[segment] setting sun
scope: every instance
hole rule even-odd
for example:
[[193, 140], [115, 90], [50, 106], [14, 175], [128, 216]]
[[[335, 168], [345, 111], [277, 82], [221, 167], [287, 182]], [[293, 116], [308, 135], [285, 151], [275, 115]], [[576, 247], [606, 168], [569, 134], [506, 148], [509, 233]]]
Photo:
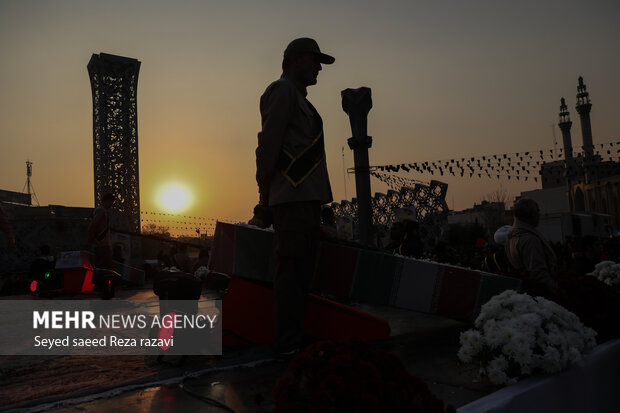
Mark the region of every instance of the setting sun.
[[176, 183], [171, 183], [161, 188], [157, 198], [159, 204], [167, 211], [173, 213], [183, 212], [190, 204], [193, 198], [187, 188], [180, 184]]

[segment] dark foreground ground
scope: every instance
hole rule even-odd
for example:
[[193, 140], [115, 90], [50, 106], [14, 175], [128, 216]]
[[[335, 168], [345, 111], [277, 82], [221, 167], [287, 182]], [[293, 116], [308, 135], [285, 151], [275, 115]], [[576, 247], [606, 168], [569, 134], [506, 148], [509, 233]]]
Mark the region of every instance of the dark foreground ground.
[[[67, 413], [88, 411], [107, 412], [157, 413], [185, 411], [220, 412], [226, 411], [200, 396], [205, 396], [224, 404], [236, 412], [273, 412], [274, 404], [271, 392], [275, 383], [288, 369], [288, 362], [272, 359], [269, 348], [264, 345], [248, 348], [224, 349], [224, 355], [215, 357], [188, 357], [181, 366], [175, 366], [175, 358], [162, 365], [150, 356], [40, 356], [0, 357], [0, 410], [25, 412], [48, 411]], [[436, 316], [388, 307], [357, 305], [359, 309], [389, 319], [393, 335], [387, 340], [373, 344], [379, 348], [393, 352], [403, 361], [408, 371], [424, 380], [435, 395], [457, 408], [498, 389], [478, 377], [477, 366], [460, 364], [456, 356], [459, 333], [468, 328], [467, 324]], [[117, 296], [124, 299], [146, 299], [153, 291], [146, 289], [141, 291], [123, 292]]]

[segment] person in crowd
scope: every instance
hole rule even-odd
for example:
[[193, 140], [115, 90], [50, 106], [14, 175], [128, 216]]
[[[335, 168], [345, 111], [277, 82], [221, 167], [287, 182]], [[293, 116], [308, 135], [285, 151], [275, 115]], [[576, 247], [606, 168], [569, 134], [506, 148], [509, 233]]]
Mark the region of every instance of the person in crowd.
[[88, 241], [93, 247], [95, 255], [95, 268], [114, 269], [112, 245], [110, 235], [110, 211], [115, 201], [114, 193], [105, 193], [102, 197], [100, 206], [95, 209], [93, 213], [93, 218], [89, 226], [88, 233]]
[[172, 254], [172, 259], [175, 267], [176, 267], [181, 271], [186, 273], [190, 273], [192, 268], [191, 261], [189, 256], [187, 252], [187, 245], [183, 244], [180, 244], [173, 255]]
[[192, 273], [195, 273], [196, 270], [201, 267], [208, 267], [210, 255], [210, 252], [208, 247], [202, 247], [204, 248], [200, 248], [198, 258], [193, 267]]
[[388, 250], [396, 254], [417, 258], [421, 258], [424, 251], [424, 244], [422, 241], [421, 229], [419, 223], [415, 220], [406, 218], [402, 220], [394, 222], [390, 231], [390, 242], [386, 248]]
[[331, 207], [327, 206], [323, 206], [321, 210], [321, 230], [324, 235], [335, 238], [337, 237], [337, 228], [334, 211]]
[[168, 269], [173, 266], [172, 253], [173, 248], [167, 245], [160, 249], [157, 255], [158, 265], [159, 269]]
[[507, 238], [506, 250], [508, 259], [516, 271], [524, 281], [524, 290], [537, 293], [547, 295], [554, 293], [557, 288], [557, 259], [551, 246], [544, 236], [536, 228], [539, 222], [540, 212], [538, 204], [530, 198], [521, 198], [514, 204], [514, 222], [512, 228], [508, 233]]
[[397, 253], [401, 245], [405, 235], [405, 226], [404, 222], [400, 221], [395, 221], [390, 228], [389, 235], [390, 239], [386, 247], [387, 250], [393, 253]]
[[253, 212], [253, 216], [248, 222], [248, 224], [261, 228], [268, 228], [272, 226], [273, 222], [273, 218], [271, 212], [269, 208], [261, 204], [257, 204], [254, 208]]
[[605, 255], [600, 241], [596, 236], [587, 235], [589, 236], [584, 236], [576, 240], [575, 247], [572, 252], [572, 263], [571, 267], [579, 274], [586, 274], [594, 271], [595, 265], [605, 259]]
[[510, 225], [504, 225], [496, 230], [493, 239], [496, 246], [492, 246], [489, 252], [484, 259], [482, 265], [482, 270], [485, 271], [501, 275], [509, 275], [513, 273], [514, 269], [511, 265], [507, 255], [505, 247], [509, 232], [513, 227]]
[[405, 234], [402, 242], [400, 248], [400, 254], [406, 256], [417, 258], [421, 258], [424, 252], [424, 244], [422, 240], [421, 230], [420, 226], [418, 222], [413, 220], [405, 220]]

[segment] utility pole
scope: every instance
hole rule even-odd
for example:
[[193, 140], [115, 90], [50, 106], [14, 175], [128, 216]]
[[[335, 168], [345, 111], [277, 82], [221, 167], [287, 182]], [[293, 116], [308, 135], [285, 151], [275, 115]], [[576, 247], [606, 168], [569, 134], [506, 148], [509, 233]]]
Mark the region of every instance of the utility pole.
[[27, 179], [23, 189], [22, 188], [22, 192], [26, 189], [30, 199], [30, 203], [32, 206], [32, 201], [33, 197], [36, 202], [36, 206], [39, 206], [39, 202], [35, 192], [31, 181], [32, 173], [32, 164], [33, 163], [28, 160], [26, 162], [27, 175]]

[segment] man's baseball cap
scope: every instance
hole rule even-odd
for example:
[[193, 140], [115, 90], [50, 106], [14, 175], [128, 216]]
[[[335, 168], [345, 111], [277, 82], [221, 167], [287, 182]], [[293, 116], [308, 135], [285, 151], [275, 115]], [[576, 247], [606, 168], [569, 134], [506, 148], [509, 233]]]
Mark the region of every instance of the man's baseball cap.
[[288, 55], [299, 53], [312, 53], [318, 55], [320, 58], [320, 63], [329, 64], [334, 64], [335, 58], [329, 55], [322, 53], [317, 43], [314, 39], [308, 38], [298, 38], [289, 43], [289, 44], [284, 52], [285, 59]]

